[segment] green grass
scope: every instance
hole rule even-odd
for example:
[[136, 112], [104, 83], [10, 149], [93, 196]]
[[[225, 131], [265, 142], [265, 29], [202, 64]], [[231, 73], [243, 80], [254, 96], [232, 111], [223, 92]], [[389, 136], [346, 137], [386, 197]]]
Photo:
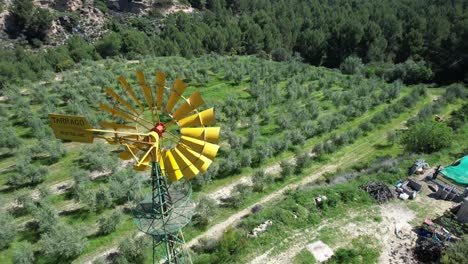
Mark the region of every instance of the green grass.
[[312, 264], [316, 263], [314, 256], [306, 249], [302, 249], [299, 254], [296, 255], [293, 259], [293, 264]]

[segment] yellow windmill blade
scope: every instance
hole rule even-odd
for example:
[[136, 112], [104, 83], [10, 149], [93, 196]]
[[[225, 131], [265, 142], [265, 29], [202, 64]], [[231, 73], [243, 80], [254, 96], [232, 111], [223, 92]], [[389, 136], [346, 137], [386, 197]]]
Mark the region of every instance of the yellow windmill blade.
[[184, 127], [192, 127], [205, 126], [214, 125], [215, 123], [215, 119], [214, 108], [210, 108], [201, 112], [188, 117], [182, 119], [178, 122], [179, 126]]
[[132, 122], [135, 122], [136, 120], [128, 114], [118, 109], [113, 108], [105, 104], [101, 103], [99, 106], [100, 109], [109, 113], [113, 115], [114, 116], [118, 116]]
[[136, 127], [134, 126], [125, 125], [116, 123], [115, 122], [111, 122], [101, 121], [99, 124], [103, 127], [116, 130], [120, 129], [129, 130], [136, 130]]
[[177, 102], [182, 95], [185, 91], [187, 87], [187, 85], [180, 79], [176, 79], [172, 90], [170, 96], [166, 105], [166, 113], [170, 113]]
[[182, 136], [180, 142], [182, 144], [188, 147], [195, 152], [200, 154], [212, 160], [213, 160], [216, 155], [218, 150], [219, 150], [219, 145], [214, 144], [186, 136]]
[[156, 82], [157, 86], [156, 86], [157, 104], [157, 109], [160, 110], [161, 110], [162, 106], [163, 97], [165, 82], [165, 74], [161, 72], [158, 71], [156, 74]]
[[201, 154], [194, 151], [181, 144], [179, 144], [175, 149], [186, 157], [200, 172], [206, 172], [208, 168], [212, 163], [212, 162], [213, 161], [206, 157]]
[[176, 181], [177, 181], [183, 178], [183, 175], [175, 158], [171, 150], [165, 150], [162, 154], [162, 159], [164, 160], [164, 164], [166, 175], [171, 182]]
[[142, 71], [136, 71], [136, 74], [144, 96], [148, 106], [148, 109], [152, 109], [153, 107], [153, 96], [150, 88], [148, 82], [147, 84], [144, 75]]
[[120, 76], [118, 79], [120, 83], [125, 89], [128, 95], [133, 99], [140, 109], [141, 112], [145, 111], [144, 110], [144, 108], [132, 89], [126, 80], [123, 76]]
[[138, 114], [138, 112], [126, 101], [118, 95], [111, 89], [107, 87], [105, 90], [106, 92], [107, 93], [112, 97], [118, 102], [123, 105], [129, 110], [135, 114]]
[[194, 177], [199, 174], [200, 171], [196, 167], [190, 160], [179, 151], [175, 148], [172, 152], [175, 159], [184, 178], [189, 179], [190, 179]]
[[173, 114], [173, 118], [176, 120], [180, 120], [188, 114], [204, 104], [205, 103], [203, 99], [201, 97], [199, 91], [197, 91], [191, 95]]
[[203, 127], [199, 128], [181, 128], [181, 135], [188, 137], [189, 137], [215, 144], [219, 142], [220, 127]]
[[127, 149], [119, 154], [119, 158], [123, 160], [137, 159], [136, 155], [139, 151], [140, 149], [135, 144], [129, 145], [128, 144], [126, 145]]

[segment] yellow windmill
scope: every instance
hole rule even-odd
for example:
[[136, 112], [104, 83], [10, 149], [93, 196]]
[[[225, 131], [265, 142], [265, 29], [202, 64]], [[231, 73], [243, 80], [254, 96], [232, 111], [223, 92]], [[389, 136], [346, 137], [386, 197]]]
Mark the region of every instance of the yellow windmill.
[[[152, 193], [137, 205], [135, 212], [135, 222], [140, 230], [152, 236], [153, 240], [153, 263], [155, 259], [155, 251], [157, 246], [164, 244], [167, 263], [183, 263], [181, 246], [184, 242], [181, 230], [190, 220], [194, 208], [190, 200], [191, 188], [186, 184], [170, 184], [184, 179], [188, 181], [201, 172], [205, 172], [211, 164], [218, 151], [219, 127], [210, 127], [216, 122], [213, 107], [203, 111], [197, 110], [205, 104], [198, 90], [187, 98], [183, 96], [188, 86], [180, 79], [176, 79], [172, 88], [166, 88], [165, 83], [166, 79], [164, 74], [160, 72], [155, 73], [155, 85], [147, 82], [142, 71], [137, 71], [136, 74], [141, 93], [136, 92], [122, 75], [118, 79], [122, 88], [117, 92], [110, 88], [104, 90], [112, 101], [111, 105], [100, 103], [99, 108], [111, 115], [112, 120], [99, 123], [105, 129], [93, 129], [84, 116], [49, 114], [49, 120], [56, 138], [78, 142], [92, 143], [95, 138], [104, 138], [109, 144], [125, 146], [119, 157], [124, 160], [134, 160], [134, 169], [140, 171], [151, 169], [151, 183]], [[169, 91], [167, 103], [163, 105], [165, 91]], [[128, 102], [125, 97], [131, 98]]]

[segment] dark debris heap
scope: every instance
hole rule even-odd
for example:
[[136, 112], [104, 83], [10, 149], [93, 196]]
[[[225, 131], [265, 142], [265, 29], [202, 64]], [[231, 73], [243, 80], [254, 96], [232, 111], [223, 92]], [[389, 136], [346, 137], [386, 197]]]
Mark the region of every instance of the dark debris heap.
[[394, 198], [394, 195], [390, 189], [386, 184], [377, 182], [372, 182], [372, 181], [359, 187], [368, 193], [375, 199], [376, 199], [379, 204], [381, 204], [385, 203]]

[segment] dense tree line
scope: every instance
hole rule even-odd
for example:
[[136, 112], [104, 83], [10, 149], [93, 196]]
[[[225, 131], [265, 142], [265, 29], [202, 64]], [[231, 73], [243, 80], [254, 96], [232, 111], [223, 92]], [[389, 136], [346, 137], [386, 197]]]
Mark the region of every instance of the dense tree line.
[[[95, 43], [89, 43], [77, 36], [71, 38], [64, 46], [46, 51], [26, 52], [19, 47], [14, 50], [3, 49], [0, 53], [1, 61], [8, 62], [0, 65], [0, 86], [20, 78], [37, 79], [47, 70], [61, 71], [80, 61], [121, 55], [131, 59], [143, 55], [154, 55], [161, 56], [178, 55], [189, 57], [214, 52], [221, 54], [253, 54], [277, 60], [287, 60], [291, 58], [300, 58], [311, 64], [336, 68], [341, 66], [344, 72], [354, 73], [362, 71], [363, 64], [367, 64], [365, 73], [382, 77], [390, 81], [400, 79], [408, 83], [424, 82], [432, 79], [439, 82], [466, 80], [465, 69], [468, 63], [468, 40], [467, 5], [462, 0], [446, 1], [405, 0], [391, 1], [338, 1], [300, 0], [289, 1], [279, 0], [272, 1], [224, 0], [190, 1], [199, 10], [191, 14], [177, 13], [164, 18], [156, 12], [139, 17], [125, 17], [111, 20], [108, 24], [109, 33]], [[39, 8], [33, 8], [34, 12], [24, 12], [32, 4], [31, 0], [15, 0], [11, 10], [22, 33], [35, 39], [43, 38], [44, 27], [50, 25], [51, 14]]]

